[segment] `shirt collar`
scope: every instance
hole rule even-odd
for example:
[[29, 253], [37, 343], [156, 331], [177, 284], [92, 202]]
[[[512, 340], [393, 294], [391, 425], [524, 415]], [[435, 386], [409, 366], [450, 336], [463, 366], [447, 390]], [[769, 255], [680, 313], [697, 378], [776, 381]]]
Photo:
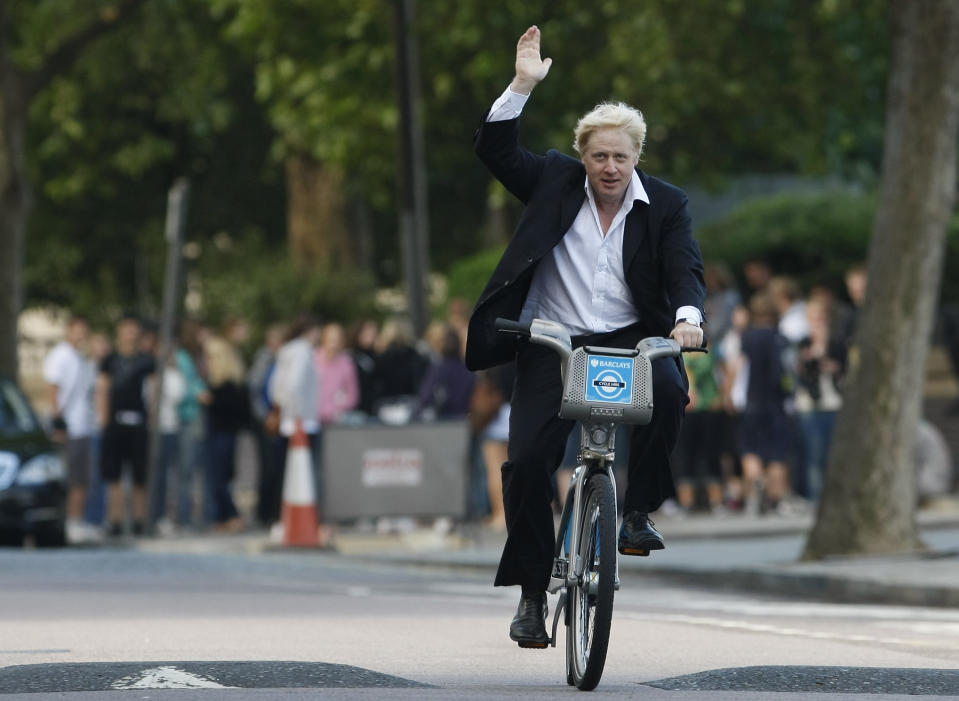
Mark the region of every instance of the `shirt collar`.
[[[638, 200], [645, 202], [648, 205], [650, 201], [648, 194], [643, 185], [637, 171], [633, 169], [629, 185], [628, 185], [624, 200], [624, 204], [628, 202], [632, 203]], [[586, 176], [584, 186], [588, 199], [593, 202], [593, 193], [589, 183], [588, 176]]]

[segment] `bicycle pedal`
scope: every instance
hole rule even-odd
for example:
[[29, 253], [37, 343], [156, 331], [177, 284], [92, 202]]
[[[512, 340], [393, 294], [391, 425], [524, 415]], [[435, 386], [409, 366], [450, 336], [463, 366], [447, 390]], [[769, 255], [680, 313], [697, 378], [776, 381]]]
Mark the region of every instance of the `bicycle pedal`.
[[548, 641], [544, 642], [524, 641], [518, 641], [517, 645], [521, 648], [532, 649], [546, 649], [549, 645]]
[[621, 554], [625, 555], [642, 556], [644, 557], [649, 556], [650, 552], [648, 549], [624, 548], [620, 550]]

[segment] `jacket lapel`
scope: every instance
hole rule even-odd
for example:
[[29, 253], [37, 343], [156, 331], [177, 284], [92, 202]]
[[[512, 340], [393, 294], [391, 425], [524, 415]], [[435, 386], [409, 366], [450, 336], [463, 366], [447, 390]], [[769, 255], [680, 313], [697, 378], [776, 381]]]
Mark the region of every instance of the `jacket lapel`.
[[570, 229], [586, 198], [586, 193], [584, 187], [585, 175], [577, 181], [571, 182], [565, 193], [561, 204], [560, 223], [556, 238], [553, 245], [559, 242], [563, 235]]
[[[623, 260], [624, 274], [627, 272], [647, 233], [649, 204], [637, 199], [626, 218], [625, 223], [623, 241]], [[640, 171], [639, 176], [648, 194], [649, 191], [644, 174]]]

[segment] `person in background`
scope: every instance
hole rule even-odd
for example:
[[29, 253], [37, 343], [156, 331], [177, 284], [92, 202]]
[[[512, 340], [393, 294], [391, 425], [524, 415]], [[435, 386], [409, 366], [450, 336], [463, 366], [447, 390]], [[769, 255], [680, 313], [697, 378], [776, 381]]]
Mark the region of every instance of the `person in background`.
[[[92, 447], [90, 487], [88, 488], [84, 511], [86, 523], [99, 527], [104, 523], [106, 515], [106, 490], [100, 464], [102, 449], [102, 432], [97, 420], [94, 400], [94, 428], [91, 437]], [[111, 341], [105, 333], [95, 332], [89, 336], [89, 344], [90, 358], [94, 368], [94, 377], [103, 360], [112, 352]]]
[[319, 347], [313, 352], [318, 384], [318, 415], [321, 426], [338, 422], [344, 414], [356, 408], [359, 402], [359, 385], [356, 367], [352, 359], [345, 349], [345, 331], [340, 323], [330, 322], [323, 327]]
[[207, 425], [207, 443], [209, 452], [207, 489], [212, 497], [213, 507], [213, 521], [215, 530], [222, 533], [234, 533], [243, 529], [243, 521], [240, 517], [230, 491], [230, 486], [235, 474], [236, 439], [239, 431], [247, 425], [249, 420], [249, 409], [247, 392], [244, 381], [245, 372], [242, 361], [236, 348], [222, 337], [212, 336], [204, 343], [204, 356], [208, 373], [209, 399], [206, 409]]
[[429, 367], [420, 388], [414, 415], [422, 418], [449, 419], [465, 417], [469, 411], [475, 378], [472, 372], [467, 369], [463, 361], [463, 353], [458, 332], [453, 327], [443, 324], [440, 328], [440, 341], [439, 356]]
[[[322, 485], [320, 481], [318, 447], [320, 429], [317, 391], [318, 383], [314, 358], [314, 350], [321, 338], [321, 326], [318, 319], [309, 314], [302, 314], [290, 327], [286, 340], [277, 353], [276, 365], [268, 383], [268, 398], [279, 414], [279, 433], [287, 440], [294, 434], [298, 421], [310, 440], [313, 465], [318, 514], [322, 513]], [[288, 442], [283, 440], [277, 458], [277, 464], [285, 466]], [[329, 530], [324, 527], [320, 527], [320, 545], [328, 545]], [[278, 522], [272, 529], [271, 536], [275, 539], [282, 537], [282, 524]], [[282, 497], [282, 483], [278, 494]], [[279, 504], [275, 512], [280, 513]]]
[[723, 426], [722, 431], [721, 462], [726, 494], [725, 504], [730, 510], [737, 511], [742, 509], [744, 500], [741, 464], [739, 458], [739, 440], [741, 419], [746, 407], [749, 371], [749, 364], [742, 354], [742, 335], [749, 325], [749, 310], [740, 304], [733, 312], [732, 325], [718, 345], [713, 347], [717, 353], [717, 367], [720, 384], [723, 410], [722, 419]]
[[795, 347], [803, 339], [808, 336], [809, 328], [805, 309], [806, 303], [801, 299], [798, 286], [792, 278], [782, 276], [778, 276], [771, 279], [768, 286], [768, 290], [775, 305], [779, 319], [778, 328], [779, 332], [789, 343], [791, 347]]
[[852, 306], [836, 320], [836, 339], [848, 349], [852, 347], [853, 340], [857, 325], [858, 319], [865, 301], [868, 280], [866, 264], [859, 264], [849, 268], [846, 272], [844, 280], [848, 297]]
[[696, 509], [696, 490], [698, 486], [704, 487], [708, 506], [712, 513], [719, 514], [723, 511], [724, 497], [721, 464], [723, 419], [722, 412], [722, 397], [717, 377], [715, 356], [711, 354], [690, 354], [684, 360], [690, 383], [690, 402], [686, 409], [686, 415], [679, 439], [677, 467], [677, 502], [682, 510], [687, 513]]
[[68, 322], [65, 339], [56, 345], [44, 360], [43, 375], [49, 389], [52, 412], [53, 439], [62, 444], [68, 481], [66, 536], [68, 544], [99, 542], [101, 536], [100, 531], [84, 520], [84, 513], [88, 487], [90, 486], [93, 454], [92, 437], [96, 428], [96, 417], [94, 407], [94, 395], [96, 384], [96, 369], [85, 353], [89, 327], [85, 317], [75, 315]]
[[470, 411], [471, 425], [478, 436], [485, 469], [489, 507], [489, 514], [485, 522], [486, 526], [497, 532], [506, 532], [506, 519], [502, 481], [502, 468], [508, 458], [509, 421], [510, 413], [510, 397], [516, 373], [515, 363], [493, 367], [478, 373], [471, 398]]
[[155, 321], [151, 319], [141, 319], [141, 330], [139, 338], [138, 347], [141, 353], [156, 357], [159, 345], [159, 324]]
[[821, 492], [828, 453], [837, 414], [842, 404], [840, 389], [840, 380], [845, 369], [845, 345], [831, 336], [829, 307], [823, 298], [808, 300], [806, 310], [809, 326], [809, 334], [799, 345], [799, 364], [796, 406], [800, 422], [804, 444], [801, 484], [805, 487], [807, 497], [813, 501], [817, 501]]
[[[355, 363], [345, 349], [345, 332], [341, 324], [332, 321], [323, 327], [319, 345], [314, 352], [314, 361], [317, 379], [317, 397], [318, 413], [321, 429], [314, 444], [314, 462], [316, 466], [318, 505], [322, 504], [323, 484], [326, 471], [332, 467], [324, 464], [322, 447], [323, 439], [322, 427], [339, 422], [343, 416], [357, 407], [359, 400], [359, 385]], [[321, 539], [328, 542], [333, 538], [333, 530], [327, 526], [321, 529]]]
[[235, 317], [228, 320], [223, 326], [223, 338], [232, 345], [244, 362], [248, 359], [247, 353], [251, 338], [251, 330], [249, 322], [244, 318]]
[[104, 359], [100, 367], [97, 389], [97, 406], [100, 423], [103, 427], [101, 466], [104, 479], [108, 485], [107, 506], [108, 534], [115, 537], [123, 534], [124, 508], [121, 479], [124, 466], [129, 466], [133, 481], [133, 535], [144, 535], [147, 515], [147, 496], [146, 492], [148, 435], [146, 406], [144, 398], [146, 381], [156, 370], [156, 362], [153, 356], [141, 351], [141, 323], [136, 315], [126, 314], [117, 325], [116, 350]]
[[733, 324], [733, 314], [737, 306], [741, 305], [742, 299], [740, 294], [736, 287], [731, 273], [725, 264], [716, 262], [710, 262], [705, 264], [704, 277], [707, 288], [707, 295], [705, 303], [706, 316], [709, 320], [709, 342], [712, 347], [718, 347]]
[[743, 263], [742, 270], [747, 288], [747, 304], [754, 294], [765, 291], [772, 277], [772, 271], [768, 262], [761, 258], [751, 258]]
[[377, 354], [375, 346], [379, 331], [377, 323], [369, 318], [355, 324], [350, 334], [351, 343], [348, 351], [356, 367], [360, 394], [357, 409], [367, 416], [371, 416], [377, 399], [375, 388], [375, 371]]
[[[194, 321], [187, 321], [181, 326], [180, 339], [175, 355], [177, 367], [184, 380], [184, 394], [177, 408], [180, 427], [177, 463], [178, 469], [176, 484], [177, 499], [176, 522], [181, 529], [197, 526], [212, 519], [212, 508], [211, 498], [204, 486], [206, 473], [205, 420], [203, 405], [209, 402], [210, 396], [200, 368], [205, 367], [201, 338], [205, 333], [202, 326]], [[200, 492], [201, 516], [195, 514], [195, 495]]]
[[[785, 341], [777, 329], [777, 306], [770, 294], [761, 293], [753, 296], [750, 302], [751, 325], [742, 333], [742, 354], [738, 371], [748, 371], [746, 403], [740, 427], [741, 459], [747, 512], [754, 515], [776, 510], [779, 504], [789, 494], [789, 475], [786, 460], [790, 430], [785, 404], [791, 389], [783, 386], [784, 370], [782, 362]], [[744, 369], [743, 361], [748, 361], [748, 370]]]
[[[157, 472], [154, 492], [151, 496], [150, 517], [151, 523], [156, 524], [157, 530], [161, 535], [168, 535], [173, 533], [173, 525], [167, 515], [167, 485], [171, 482], [170, 475], [178, 471], [177, 459], [179, 448], [180, 431], [179, 406], [186, 394], [186, 383], [183, 373], [179, 370], [175, 352], [170, 354], [168, 363], [162, 370], [162, 388], [159, 405], [157, 428], [160, 434], [156, 468]], [[156, 373], [154, 384], [159, 384], [160, 373]]]
[[447, 305], [447, 324], [455, 330], [460, 339], [460, 346], [463, 350], [464, 356], [468, 333], [469, 318], [471, 313], [471, 307], [467, 300], [460, 297], [455, 297], [450, 299]]
[[278, 444], [286, 442], [279, 432], [279, 415], [269, 398], [268, 391], [269, 380], [275, 370], [277, 354], [287, 333], [286, 325], [274, 324], [267, 328], [263, 346], [256, 352], [248, 377], [250, 403], [259, 460], [257, 514], [257, 519], [261, 526], [268, 528], [279, 519], [284, 465], [276, 460], [283, 451]]
[[413, 408], [428, 362], [414, 347], [414, 338], [411, 324], [405, 319], [394, 318], [386, 321], [375, 346], [378, 354], [374, 374], [374, 384], [377, 401], [374, 407], [374, 412], [384, 419], [389, 416], [391, 421], [404, 422], [410, 418], [409, 414]]

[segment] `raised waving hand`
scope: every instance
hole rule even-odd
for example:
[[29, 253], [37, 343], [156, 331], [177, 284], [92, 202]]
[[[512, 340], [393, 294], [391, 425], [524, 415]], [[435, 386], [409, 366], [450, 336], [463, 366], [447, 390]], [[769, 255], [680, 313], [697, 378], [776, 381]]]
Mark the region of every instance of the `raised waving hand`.
[[524, 94], [529, 94], [535, 86], [545, 78], [550, 68], [552, 62], [551, 58], [542, 59], [540, 53], [541, 33], [538, 27], [533, 25], [519, 38], [517, 45], [515, 67], [516, 73], [510, 87], [513, 92]]

